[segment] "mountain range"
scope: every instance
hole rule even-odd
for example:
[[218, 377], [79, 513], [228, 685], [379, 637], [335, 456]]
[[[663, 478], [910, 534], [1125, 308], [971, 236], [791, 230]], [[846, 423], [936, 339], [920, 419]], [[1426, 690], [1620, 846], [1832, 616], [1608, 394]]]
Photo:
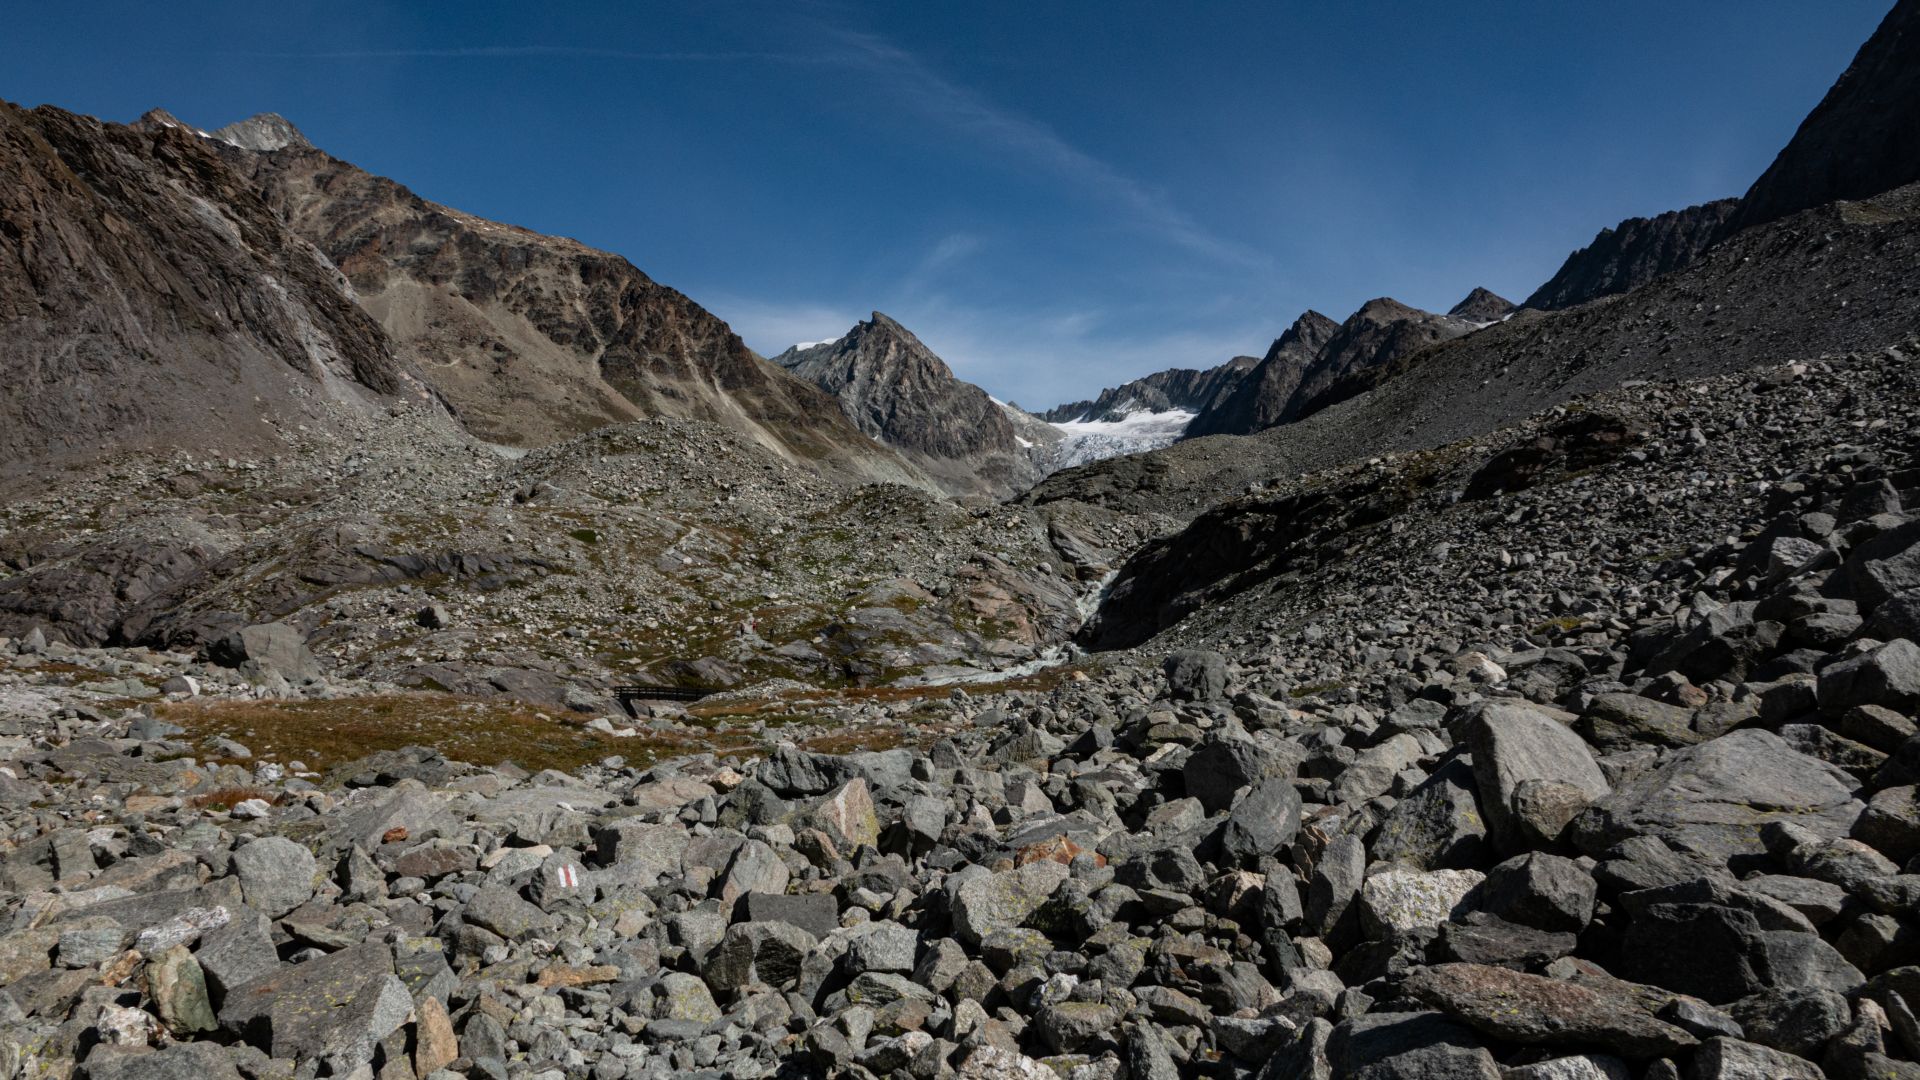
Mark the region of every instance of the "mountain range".
[[[714, 431], [785, 469], [839, 484], [887, 484], [982, 506], [1031, 507], [1074, 575], [1108, 570], [1147, 533], [1163, 534], [1222, 499], [1279, 474], [1472, 437], [1592, 392], [1644, 380], [1700, 377], [1787, 355], [1868, 347], [1912, 328], [1915, 293], [1902, 269], [1916, 238], [1909, 183], [1920, 178], [1908, 132], [1915, 102], [1913, 4], [1902, 2], [1745, 196], [1618, 224], [1576, 253], [1520, 306], [1479, 287], [1443, 315], [1378, 297], [1338, 322], [1314, 310], [1299, 315], [1264, 350], [1205, 369], [1170, 368], [1032, 415], [966, 382], [906, 327], [878, 311], [837, 338], [759, 358], [715, 315], [615, 254], [447, 208], [329, 154], [270, 112], [209, 131], [157, 110], [125, 126], [47, 108], [0, 107], [0, 213], [9, 243], [0, 271], [0, 469], [27, 486], [50, 465], [84, 466], [125, 455], [252, 458], [323, 439], [355, 445], [396, 417], [435, 454], [568, 457], [588, 438], [646, 421]], [[142, 557], [142, 567], [200, 567], [219, 549], [199, 518], [181, 524], [192, 558]], [[15, 540], [21, 568], [83, 558], [73, 549]], [[78, 605], [92, 636], [112, 635], [117, 601], [98, 596]], [[59, 605], [20, 601], [35, 619]], [[536, 483], [515, 500], [551, 498]], [[126, 594], [124, 580], [86, 585]]]

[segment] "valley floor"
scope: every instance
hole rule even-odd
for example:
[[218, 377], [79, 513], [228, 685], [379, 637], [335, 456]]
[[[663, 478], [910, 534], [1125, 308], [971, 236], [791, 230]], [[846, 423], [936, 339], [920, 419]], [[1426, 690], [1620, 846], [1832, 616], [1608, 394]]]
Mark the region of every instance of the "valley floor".
[[[297, 638], [253, 630], [222, 639], [225, 665], [161, 647], [62, 644], [35, 632], [0, 643], [0, 803], [10, 827], [0, 851], [0, 1075], [172, 1076], [1261, 1076], [1909, 1076], [1920, 1070], [1919, 890], [1920, 532], [1907, 508], [1920, 494], [1920, 342], [1891, 349], [1599, 394], [1479, 439], [1276, 482], [1176, 527], [1136, 525], [1128, 559], [1087, 635], [1146, 635], [1143, 643], [997, 684], [817, 686], [781, 681], [633, 716], [604, 707], [399, 688], [381, 666], [305, 675]], [[554, 511], [605, 546], [621, 520], [608, 465], [644, 427], [559, 455], [470, 459], [476, 521], [516, 504], [489, 527], [554, 565], [561, 542], [530, 530], [542, 500], [592, 494], [600, 506]], [[1089, 508], [1057, 506], [1051, 519], [980, 518], [979, 546], [1046, 543], [1067, 615], [1106, 571], [1070, 571], [1050, 535], [1121, 527]], [[698, 498], [774, 516], [811, 551], [802, 483], [726, 475]], [[682, 552], [726, 575], [756, 564], [662, 526], [651, 559]], [[937, 508], [895, 492], [849, 504], [884, 529]], [[377, 581], [396, 628], [436, 601]], [[584, 652], [596, 638], [559, 632], [555, 653]], [[261, 509], [264, 535], [299, 535]]]

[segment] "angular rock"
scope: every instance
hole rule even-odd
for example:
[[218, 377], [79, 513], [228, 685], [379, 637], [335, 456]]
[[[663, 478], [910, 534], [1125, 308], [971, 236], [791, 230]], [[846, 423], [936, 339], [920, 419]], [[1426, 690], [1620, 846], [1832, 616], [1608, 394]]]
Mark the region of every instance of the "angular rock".
[[1820, 672], [1817, 688], [1820, 709], [1826, 716], [1838, 718], [1851, 709], [1862, 706], [1877, 706], [1911, 716], [1920, 705], [1920, 647], [1905, 639], [1896, 639], [1855, 657], [1830, 666]]
[[1643, 1059], [1676, 1055], [1691, 1049], [1699, 1042], [1692, 1034], [1653, 1018], [1631, 995], [1603, 993], [1585, 986], [1496, 967], [1466, 964], [1444, 964], [1415, 970], [1404, 980], [1402, 989], [1411, 996], [1496, 1038], [1525, 1045], [1600, 1045], [1628, 1058]]
[[1360, 839], [1346, 834], [1335, 839], [1323, 853], [1310, 879], [1304, 913], [1305, 925], [1321, 938], [1349, 938], [1357, 929], [1358, 913], [1352, 904], [1363, 883], [1366, 865], [1366, 851]]
[[1332, 1076], [1348, 1080], [1500, 1080], [1500, 1069], [1474, 1032], [1433, 1011], [1404, 1013], [1371, 1013], [1343, 1021], [1333, 1031], [1325, 1049]]
[[394, 973], [391, 949], [383, 943], [369, 942], [299, 964], [285, 966], [273, 974], [229, 991], [219, 1013], [220, 1025], [269, 1050], [273, 1057], [324, 1061], [342, 1074], [372, 1059], [375, 1046], [401, 1026], [414, 1009], [412, 997]]
[[703, 974], [709, 986], [718, 991], [731, 991], [752, 983], [761, 983], [777, 988], [788, 986], [799, 976], [803, 962], [816, 943], [816, 939], [804, 930], [784, 922], [738, 923], [728, 928], [724, 938], [708, 957]]
[[1688, 710], [1629, 693], [1611, 693], [1596, 695], [1574, 728], [1591, 743], [1605, 750], [1627, 750], [1642, 745], [1678, 747], [1696, 744], [1705, 738], [1691, 728], [1692, 713]]
[[1490, 702], [1477, 707], [1465, 720], [1465, 737], [1473, 762], [1480, 804], [1486, 814], [1489, 834], [1497, 851], [1518, 852], [1555, 839], [1537, 834], [1516, 811], [1516, 792], [1525, 781], [1543, 781], [1566, 786], [1590, 801], [1607, 795], [1610, 788], [1584, 742], [1575, 733], [1552, 718], [1530, 707], [1506, 702]]
[[1395, 804], [1383, 821], [1371, 852], [1375, 860], [1397, 863], [1423, 870], [1470, 868], [1485, 864], [1490, 855], [1485, 818], [1480, 809], [1472, 766], [1457, 758], [1440, 766], [1428, 779]]
[[1852, 1012], [1845, 997], [1830, 990], [1804, 988], [1778, 987], [1732, 1003], [1727, 1012], [1741, 1027], [1747, 1040], [1803, 1057], [1818, 1059], [1829, 1040], [1846, 1030], [1852, 1019]]
[[462, 918], [470, 924], [484, 928], [511, 941], [523, 940], [545, 931], [555, 924], [555, 918], [508, 887], [484, 886], [472, 895], [462, 913]]
[[839, 926], [839, 906], [832, 896], [823, 894], [781, 895], [762, 893], [747, 893], [740, 898], [737, 921], [760, 922], [781, 922], [795, 926], [818, 938], [824, 938]]
[[977, 947], [985, 936], [995, 930], [1018, 927], [1044, 904], [1070, 875], [1069, 867], [1051, 861], [1038, 861], [1010, 870], [969, 876], [952, 891], [951, 903], [955, 936], [966, 943]]
[[1721, 865], [1736, 856], [1764, 853], [1760, 830], [1771, 821], [1787, 820], [1828, 838], [1847, 836], [1863, 807], [1853, 798], [1854, 782], [1843, 770], [1789, 749], [1773, 732], [1745, 728], [1674, 754], [1653, 771], [1625, 783], [1618, 791], [1588, 808], [1571, 826], [1575, 841], [1587, 853], [1598, 855], [1624, 840], [1638, 836], [1655, 836], [1675, 849]]
[[862, 845], [878, 844], [880, 827], [875, 807], [865, 779], [856, 777], [829, 795], [810, 815], [811, 822], [849, 852]]
[[1415, 930], [1434, 928], [1467, 911], [1469, 896], [1486, 877], [1481, 872], [1469, 870], [1421, 871], [1391, 869], [1369, 875], [1361, 887], [1359, 895], [1363, 929], [1370, 940], [1378, 940]]
[[1825, 1073], [1813, 1063], [1797, 1056], [1725, 1036], [1708, 1039], [1696, 1053], [1689, 1072], [1689, 1080], [1826, 1080]]
[[1173, 653], [1167, 656], [1162, 666], [1171, 698], [1180, 701], [1216, 701], [1225, 698], [1226, 676], [1226, 658], [1219, 653], [1207, 650], [1187, 650]]
[[281, 917], [313, 896], [318, 863], [310, 851], [291, 840], [270, 836], [255, 840], [235, 850], [232, 860], [247, 904], [273, 918]]
[[146, 971], [148, 990], [163, 1023], [177, 1036], [187, 1037], [197, 1033], [214, 1031], [218, 1027], [203, 972], [184, 945], [176, 945], [149, 960]]
[[1599, 889], [1591, 874], [1571, 859], [1536, 852], [1506, 860], [1487, 873], [1477, 907], [1502, 919], [1548, 931], [1580, 932], [1592, 919]]
[[1252, 865], [1264, 856], [1277, 854], [1295, 839], [1301, 823], [1302, 801], [1293, 783], [1285, 778], [1269, 778], [1257, 782], [1233, 804], [1221, 833], [1222, 850], [1229, 859], [1244, 865]]
[[1230, 808], [1240, 791], [1259, 781], [1271, 778], [1291, 779], [1297, 764], [1277, 747], [1245, 737], [1211, 737], [1196, 748], [1183, 765], [1182, 772], [1188, 794], [1200, 801], [1204, 810], [1210, 815]]

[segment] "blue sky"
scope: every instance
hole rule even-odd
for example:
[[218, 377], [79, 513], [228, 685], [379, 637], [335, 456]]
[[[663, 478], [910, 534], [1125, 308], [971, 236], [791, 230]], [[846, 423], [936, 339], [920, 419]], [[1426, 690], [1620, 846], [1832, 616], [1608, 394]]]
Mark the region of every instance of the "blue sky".
[[1306, 307], [1341, 318], [1375, 295], [1442, 310], [1479, 284], [1520, 300], [1603, 225], [1744, 191], [1890, 8], [1889, 0], [1434, 4], [1403, 0], [1174, 4], [1127, 0], [556, 4], [277, 2], [20, 4], [0, 45], [0, 97], [127, 121], [157, 105], [208, 128], [261, 111], [283, 112], [324, 149], [461, 209], [614, 250], [723, 316], [762, 353], [838, 334], [876, 307], [902, 320], [965, 376], [1000, 396], [1041, 408], [1167, 366], [1208, 366], [1263, 347]]

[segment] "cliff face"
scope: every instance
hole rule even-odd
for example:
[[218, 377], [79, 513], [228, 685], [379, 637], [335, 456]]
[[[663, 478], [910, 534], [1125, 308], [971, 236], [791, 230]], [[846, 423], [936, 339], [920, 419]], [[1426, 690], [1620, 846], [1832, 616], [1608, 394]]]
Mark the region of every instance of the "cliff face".
[[1692, 262], [1718, 236], [1739, 204], [1737, 200], [1725, 199], [1647, 218], [1629, 218], [1613, 228], [1602, 229], [1591, 244], [1572, 253], [1553, 277], [1526, 299], [1524, 307], [1557, 311], [1602, 297], [1627, 292]]
[[1014, 414], [978, 387], [956, 378], [948, 365], [900, 323], [876, 311], [869, 321], [861, 322], [837, 340], [781, 353], [773, 362], [830, 394], [858, 430], [901, 452], [951, 493], [1009, 495], [1025, 489], [1040, 477], [1042, 455], [1034, 453], [1036, 440], [1020, 433], [1039, 424], [1017, 425]]
[[1224, 397], [1201, 412], [1187, 428], [1187, 437], [1220, 434], [1247, 434], [1280, 423], [1308, 367], [1338, 330], [1340, 325], [1318, 311], [1309, 311], [1301, 315], [1272, 345], [1253, 370], [1242, 378]]
[[273, 447], [277, 422], [324, 423], [328, 403], [372, 410], [402, 400], [431, 401], [431, 395], [404, 361], [396, 358], [379, 326], [355, 305], [345, 282], [321, 254], [292, 232], [200, 136], [161, 117], [140, 127], [109, 124], [49, 107], [26, 110], [0, 102], [0, 374], [8, 389], [0, 398], [0, 464], [45, 456], [89, 456], [126, 448], [239, 449]]
[[1427, 347], [1471, 331], [1477, 324], [1464, 318], [1435, 315], [1384, 297], [1369, 302], [1339, 325], [1311, 310], [1303, 316], [1275, 343], [1261, 363], [1225, 400], [1198, 416], [1188, 428], [1188, 437], [1221, 434], [1248, 434], [1300, 419], [1366, 389], [1368, 375]]
[[1859, 200], [1920, 180], [1920, 0], [1899, 0], [1818, 106], [1807, 116], [1792, 139], [1746, 194], [1723, 228], [1723, 236], [1837, 200]]
[[1259, 365], [1259, 357], [1239, 356], [1225, 364], [1203, 370], [1174, 368], [1161, 371], [1103, 391], [1094, 399], [1063, 404], [1040, 414], [1042, 419], [1056, 423], [1095, 421], [1119, 421], [1136, 412], [1203, 411], [1231, 394], [1242, 379]]
[[219, 131], [213, 144], [295, 231], [317, 245], [347, 275], [362, 305], [455, 407], [470, 430], [488, 441], [520, 446], [545, 445], [603, 425], [651, 416], [701, 420], [728, 426], [787, 458], [865, 479], [922, 482], [906, 464], [856, 431], [816, 388], [755, 356], [724, 322], [673, 288], [658, 284], [626, 260], [580, 243], [482, 219], [423, 199], [399, 183], [366, 172], [317, 149], [281, 118], [265, 115]]

